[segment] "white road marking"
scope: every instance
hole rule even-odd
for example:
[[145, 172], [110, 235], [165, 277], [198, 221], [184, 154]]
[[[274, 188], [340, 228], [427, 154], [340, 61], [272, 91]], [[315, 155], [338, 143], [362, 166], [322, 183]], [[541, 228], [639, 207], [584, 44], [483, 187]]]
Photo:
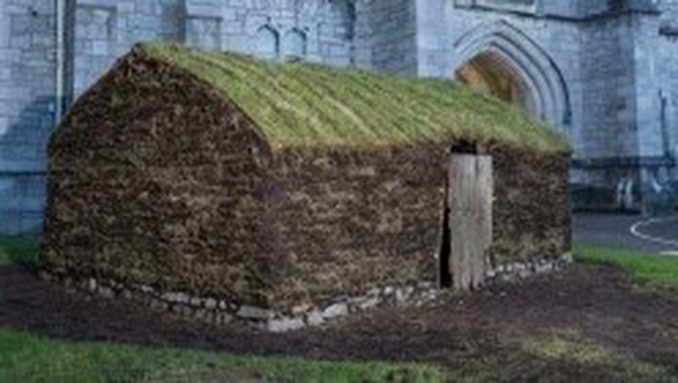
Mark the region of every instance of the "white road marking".
[[674, 247], [678, 247], [678, 240], [664, 239], [666, 238], [656, 237], [646, 234], [640, 232], [640, 229], [649, 225], [659, 223], [663, 223], [675, 221], [678, 221], [678, 215], [673, 217], [663, 218], [655, 218], [638, 222], [631, 226], [630, 231], [632, 235], [636, 237], [644, 240], [653, 242], [665, 245]]

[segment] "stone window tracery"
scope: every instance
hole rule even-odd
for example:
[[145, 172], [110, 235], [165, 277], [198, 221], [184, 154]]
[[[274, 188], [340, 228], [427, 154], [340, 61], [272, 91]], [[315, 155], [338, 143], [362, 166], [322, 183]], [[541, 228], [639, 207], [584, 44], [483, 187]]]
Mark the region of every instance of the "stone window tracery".
[[307, 38], [306, 33], [302, 30], [298, 28], [293, 28], [284, 35], [282, 42], [282, 51], [283, 55], [287, 58], [305, 58], [307, 53]]
[[254, 54], [259, 57], [267, 59], [278, 59], [280, 52], [280, 40], [278, 31], [270, 25], [263, 25], [258, 31], [255, 40]]
[[496, 9], [501, 10], [525, 12], [533, 13], [537, 11], [540, 0], [455, 0], [455, 5], [459, 7], [466, 7], [471, 8], [475, 7]]

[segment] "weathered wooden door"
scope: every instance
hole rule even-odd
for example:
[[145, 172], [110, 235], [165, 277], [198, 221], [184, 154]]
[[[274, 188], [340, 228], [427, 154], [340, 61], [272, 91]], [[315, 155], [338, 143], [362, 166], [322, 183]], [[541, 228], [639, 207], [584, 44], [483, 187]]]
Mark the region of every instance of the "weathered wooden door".
[[492, 241], [493, 166], [491, 156], [468, 154], [452, 154], [449, 168], [448, 195], [450, 244], [450, 260], [449, 264], [453, 287], [458, 290], [465, 290], [477, 288], [483, 284], [486, 264], [485, 260]]

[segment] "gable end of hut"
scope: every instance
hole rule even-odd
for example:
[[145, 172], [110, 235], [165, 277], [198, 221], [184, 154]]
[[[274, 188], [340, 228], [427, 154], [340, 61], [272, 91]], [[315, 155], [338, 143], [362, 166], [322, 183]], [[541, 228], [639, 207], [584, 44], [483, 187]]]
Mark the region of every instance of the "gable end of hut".
[[152, 286], [165, 291], [184, 291], [216, 296], [245, 303], [266, 305], [270, 290], [282, 277], [285, 267], [283, 258], [270, 259], [275, 236], [267, 218], [267, 194], [270, 190], [267, 166], [271, 160], [270, 148], [254, 124], [239, 108], [189, 73], [136, 51], [124, 58], [79, 100], [49, 142], [49, 197], [41, 266], [55, 273], [83, 278], [122, 281], [128, 284]]

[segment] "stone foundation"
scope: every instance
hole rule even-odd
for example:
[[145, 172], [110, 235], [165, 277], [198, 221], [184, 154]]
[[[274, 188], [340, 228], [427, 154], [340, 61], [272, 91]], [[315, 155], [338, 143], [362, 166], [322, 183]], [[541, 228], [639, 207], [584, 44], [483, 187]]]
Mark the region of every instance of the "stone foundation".
[[[61, 277], [42, 271], [38, 274], [41, 279], [62, 284], [68, 287], [107, 299], [119, 298], [140, 301], [155, 310], [172, 312], [181, 316], [218, 325], [237, 323], [246, 324], [265, 331], [276, 332], [285, 332], [297, 330], [310, 326], [318, 326], [341, 317], [383, 306], [418, 306], [437, 300], [444, 291], [437, 288], [435, 283], [427, 281], [398, 286], [387, 286], [380, 288], [374, 288], [362, 295], [349, 297], [340, 297], [321, 303], [299, 305], [288, 311], [278, 312], [264, 308], [234, 303], [212, 297], [199, 297], [180, 292], [160, 292], [149, 286], [141, 285], [126, 286], [113, 280], [97, 280], [93, 278], [78, 280], [66, 277]], [[533, 275], [553, 272], [563, 269], [573, 261], [571, 254], [567, 253], [556, 260], [542, 260], [534, 262], [514, 263], [498, 266], [486, 272], [487, 283], [509, 282], [527, 278]]]
[[542, 274], [561, 270], [573, 262], [573, 257], [571, 253], [566, 253], [554, 260], [548, 260], [544, 259], [530, 262], [517, 262], [509, 263], [497, 266], [486, 271], [486, 283], [503, 282], [509, 282], [521, 279], [524, 279], [536, 274]]

